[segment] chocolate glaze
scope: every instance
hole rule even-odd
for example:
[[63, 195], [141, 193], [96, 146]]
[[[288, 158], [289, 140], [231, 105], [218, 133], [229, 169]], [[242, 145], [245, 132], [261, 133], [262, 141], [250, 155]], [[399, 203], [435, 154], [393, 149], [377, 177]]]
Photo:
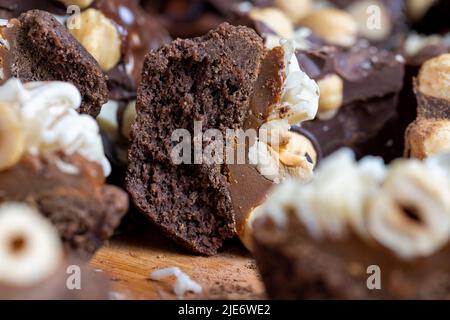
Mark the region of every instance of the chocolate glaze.
[[108, 72], [110, 92], [110, 98], [116, 100], [134, 98], [137, 86], [140, 82], [142, 68], [145, 56], [150, 51], [159, 48], [162, 44], [170, 42], [170, 38], [168, 34], [160, 24], [157, 18], [145, 12], [140, 6], [137, 0], [117, 0], [113, 1], [103, 0], [96, 0], [92, 6], [100, 11], [107, 17], [116, 23], [123, 40], [122, 51], [123, 56], [122, 60], [118, 66]]

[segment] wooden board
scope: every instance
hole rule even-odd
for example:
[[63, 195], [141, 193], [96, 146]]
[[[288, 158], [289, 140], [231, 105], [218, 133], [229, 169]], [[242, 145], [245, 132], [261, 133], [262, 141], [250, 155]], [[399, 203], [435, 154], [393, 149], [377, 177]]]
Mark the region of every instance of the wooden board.
[[98, 252], [91, 262], [91, 266], [98, 272], [103, 274], [109, 279], [112, 289], [112, 298], [119, 299], [174, 299], [178, 298], [173, 294], [174, 279], [169, 278], [161, 281], [154, 281], [148, 278], [152, 271], [162, 268], [177, 266], [203, 287], [203, 293], [198, 295], [190, 293], [185, 296], [186, 299], [264, 299], [265, 295], [263, 286], [254, 261], [248, 253], [237, 240], [226, 244], [225, 248], [217, 255], [212, 257], [196, 256], [184, 251], [163, 236], [157, 229], [150, 227], [128, 235], [123, 235], [116, 237], [107, 245]]

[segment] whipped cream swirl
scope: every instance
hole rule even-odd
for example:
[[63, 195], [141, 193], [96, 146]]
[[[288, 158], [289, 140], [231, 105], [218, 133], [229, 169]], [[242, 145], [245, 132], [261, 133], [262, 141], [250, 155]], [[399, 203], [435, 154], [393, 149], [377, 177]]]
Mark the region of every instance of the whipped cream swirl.
[[59, 82], [32, 82], [23, 84], [20, 80], [13, 78], [0, 87], [0, 102], [12, 107], [18, 114], [26, 131], [26, 148], [29, 153], [35, 155], [45, 152], [62, 152], [67, 155], [79, 154], [88, 160], [99, 164], [102, 168], [105, 176], [110, 175], [111, 167], [105, 156], [98, 125], [92, 117], [77, 112], [82, 100], [79, 92], [76, 87], [69, 83]]

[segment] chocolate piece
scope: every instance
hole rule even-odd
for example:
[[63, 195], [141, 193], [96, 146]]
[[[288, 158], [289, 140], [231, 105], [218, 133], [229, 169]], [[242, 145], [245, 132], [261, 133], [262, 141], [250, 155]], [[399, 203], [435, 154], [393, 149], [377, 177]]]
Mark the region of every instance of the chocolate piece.
[[66, 28], [59, 23], [52, 15], [43, 11], [33, 10], [21, 15], [18, 20], [10, 20], [11, 27], [2, 28], [2, 36], [9, 44], [0, 46], [0, 59], [3, 63], [4, 76], [2, 83], [12, 76], [25, 81], [46, 81], [57, 80], [71, 82], [80, 90], [83, 100], [79, 111], [94, 116], [98, 115], [102, 106], [107, 100], [108, 92], [106, 84], [106, 78], [97, 63], [87, 51], [70, 35]]
[[166, 30], [162, 27], [157, 17], [146, 13], [139, 5], [137, 0], [119, 0], [115, 1], [101, 0], [96, 0], [92, 6], [100, 11], [117, 25], [119, 32], [122, 37], [122, 49], [123, 55], [122, 60], [117, 66], [107, 73], [109, 79], [108, 84], [110, 91], [110, 99], [117, 100], [135, 98], [136, 89], [139, 84], [145, 56], [149, 51], [153, 50], [170, 41], [170, 37]]
[[450, 264], [448, 257], [450, 221], [448, 203], [449, 186], [448, 181], [449, 155], [441, 155], [427, 161], [399, 159], [386, 168], [381, 158], [368, 157], [358, 163], [350, 150], [342, 149], [323, 161], [315, 173], [315, 179], [307, 185], [295, 180], [286, 181], [273, 190], [266, 203], [261, 206], [253, 226], [253, 235], [256, 259], [270, 298], [299, 299], [365, 299], [372, 298], [385, 299], [444, 298], [449, 296], [447, 283]]
[[56, 15], [66, 15], [66, 9], [63, 3], [59, 1], [55, 0], [19, 0], [21, 1], [13, 0], [0, 0], [0, 18], [5, 19], [17, 18], [23, 13], [30, 10], [36, 9], [46, 11]]
[[[353, 235], [342, 241], [314, 241], [308, 234], [301, 223], [292, 216], [286, 230], [280, 230], [269, 220], [255, 222], [255, 257], [269, 296], [273, 299], [444, 299], [449, 297], [447, 284], [450, 280], [448, 257], [450, 250], [449, 245], [431, 256], [411, 261], [400, 260], [391, 252], [379, 246], [365, 244], [357, 237]], [[381, 271], [381, 290], [368, 290], [367, 281], [371, 273], [367, 273], [367, 268], [373, 265], [379, 266]]]
[[329, 120], [320, 120], [318, 119], [302, 124], [302, 128], [308, 131], [316, 137], [325, 156], [345, 146], [353, 149], [358, 157], [362, 157], [366, 155], [379, 155], [392, 158], [392, 153], [401, 155], [403, 147], [392, 149], [392, 134], [395, 129], [395, 124], [398, 118], [396, 109], [398, 102], [398, 98], [394, 93], [383, 98], [373, 99], [367, 101], [357, 102], [343, 106], [333, 118]]
[[329, 46], [306, 51], [302, 50], [297, 50], [297, 56], [301, 69], [307, 73], [312, 79], [319, 80], [330, 74], [336, 74], [342, 78], [344, 82], [344, 95], [343, 106], [358, 101], [365, 101], [375, 98], [379, 98], [401, 90], [404, 71], [404, 63], [395, 54], [369, 46], [363, 41], [350, 50]]
[[[119, 189], [112, 186], [104, 185], [104, 181], [102, 169], [98, 164], [90, 162], [78, 155], [68, 156], [53, 154], [47, 154], [40, 156], [25, 155], [14, 167], [0, 172], [0, 202], [11, 201], [23, 201], [36, 206], [56, 227], [68, 250], [82, 257], [89, 257], [102, 245], [104, 241], [110, 238], [120, 222], [128, 207], [128, 200], [126, 194]], [[79, 171], [76, 175], [61, 171], [60, 166], [61, 161], [69, 165], [75, 166]]]
[[342, 79], [344, 84], [342, 105], [333, 117], [326, 120], [317, 119], [302, 125], [304, 129], [311, 132], [317, 139], [325, 156], [344, 146], [352, 148], [359, 157], [369, 154], [382, 156], [388, 161], [403, 154], [403, 145], [402, 140], [405, 126], [401, 134], [397, 133], [395, 124], [399, 119], [397, 112], [397, 93], [401, 90], [404, 73], [404, 63], [397, 55], [364, 44], [360, 42], [359, 46], [349, 50], [328, 46], [317, 49], [306, 51], [297, 50], [297, 58], [302, 69], [313, 79], [320, 80], [331, 74], [336, 74]]
[[178, 40], [148, 55], [144, 66], [143, 81], [138, 92], [137, 109], [137, 121], [132, 129], [132, 144], [129, 154], [129, 164], [126, 185], [137, 207], [170, 236], [193, 252], [212, 255], [221, 247], [224, 240], [235, 235], [236, 229], [234, 214], [228, 186], [228, 170], [226, 166], [202, 164], [198, 165], [181, 164], [177, 165], [172, 164], [171, 154], [174, 143], [170, 140], [174, 129], [185, 129], [192, 133], [195, 120], [202, 120], [203, 131], [212, 128], [221, 130], [225, 137], [225, 130], [242, 128], [247, 115], [250, 101], [264, 51], [261, 39], [252, 31], [244, 27], [235, 27], [225, 24], [203, 37], [190, 40]]

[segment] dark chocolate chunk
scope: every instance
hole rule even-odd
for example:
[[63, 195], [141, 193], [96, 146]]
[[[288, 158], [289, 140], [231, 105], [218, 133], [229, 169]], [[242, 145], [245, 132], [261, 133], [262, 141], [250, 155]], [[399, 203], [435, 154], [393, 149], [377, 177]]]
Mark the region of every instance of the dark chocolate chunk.
[[348, 147], [354, 150], [358, 158], [367, 155], [378, 155], [386, 157], [392, 153], [398, 153], [402, 154], [403, 146], [399, 146], [398, 150], [391, 150], [393, 141], [393, 133], [395, 129], [395, 123], [398, 119], [397, 110], [398, 97], [394, 93], [383, 98], [379, 98], [348, 104], [343, 106], [334, 117], [329, 120], [321, 120], [317, 119], [313, 121], [303, 123], [302, 128], [313, 134], [319, 142], [324, 157], [343, 147]]
[[23, 13], [30, 10], [36, 9], [46, 11], [56, 15], [66, 15], [66, 7], [61, 1], [53, 0], [0, 0], [0, 18], [5, 19], [17, 18]]
[[404, 72], [404, 63], [400, 57], [393, 53], [370, 46], [364, 41], [358, 43], [353, 49], [349, 50], [331, 46], [326, 46], [321, 48], [306, 51], [302, 50], [297, 50], [296, 55], [302, 70], [315, 80], [319, 80], [330, 74], [336, 74], [344, 80], [344, 96], [343, 105], [349, 104], [358, 101], [365, 101], [375, 98], [379, 98], [398, 91], [402, 88], [402, 83]]

